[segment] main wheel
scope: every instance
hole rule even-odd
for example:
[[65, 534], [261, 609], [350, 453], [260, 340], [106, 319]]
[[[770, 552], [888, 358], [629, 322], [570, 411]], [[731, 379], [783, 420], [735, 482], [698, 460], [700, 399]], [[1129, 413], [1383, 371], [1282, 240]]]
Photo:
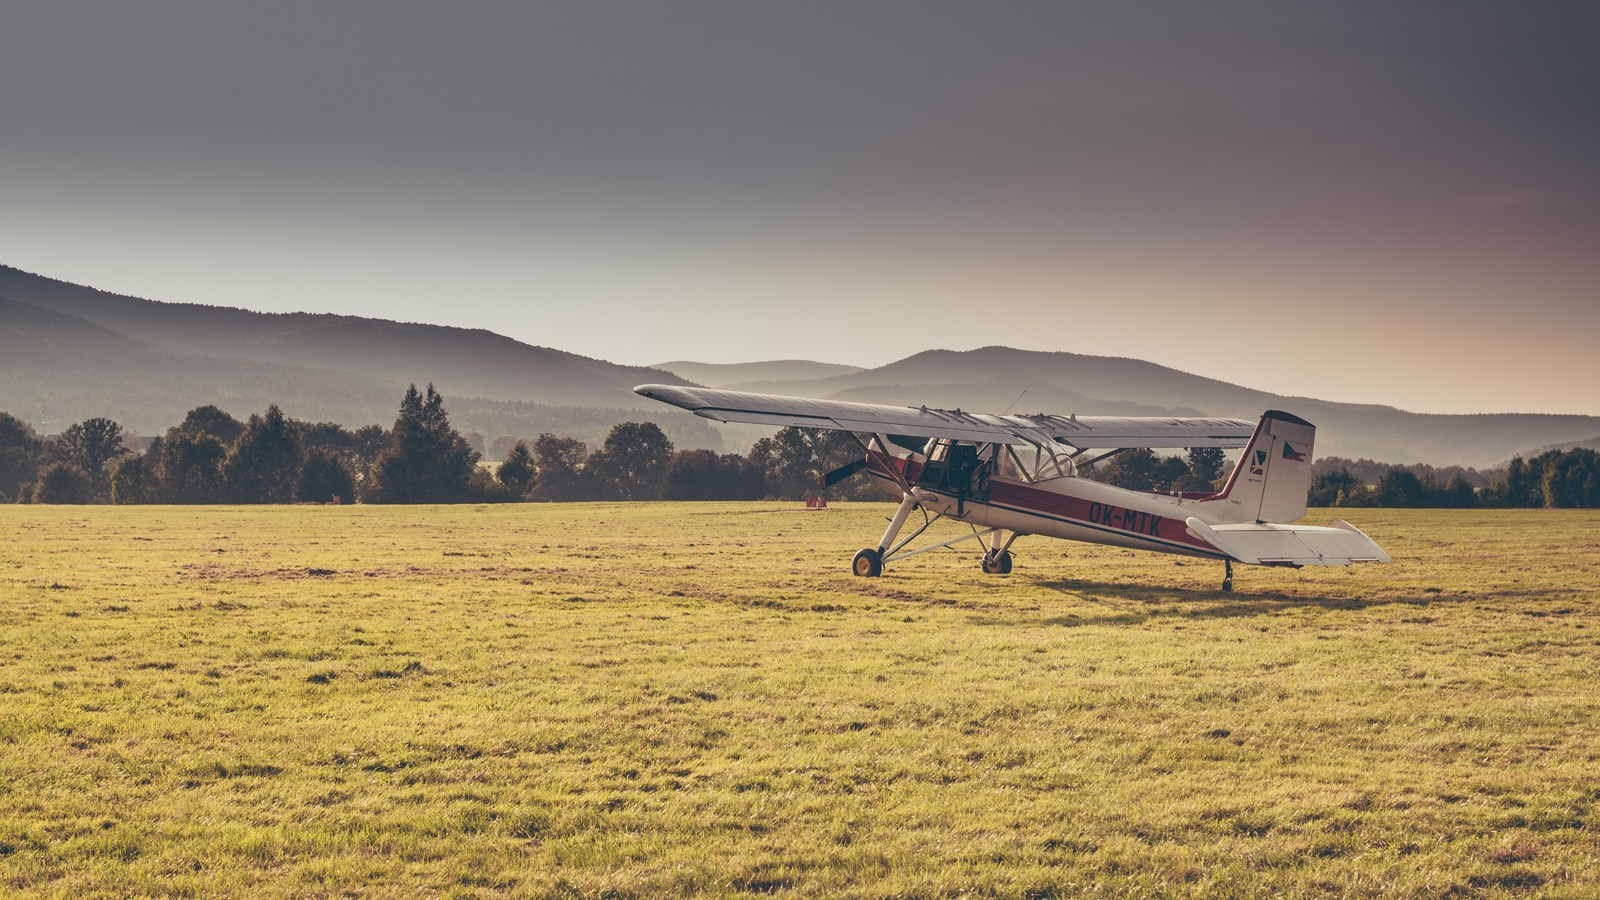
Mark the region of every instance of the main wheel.
[[882, 557], [877, 549], [862, 549], [855, 554], [852, 563], [852, 568], [855, 575], [861, 577], [879, 577], [882, 572]]
[[1009, 574], [1012, 569], [1012, 558], [1009, 551], [1002, 551], [997, 555], [993, 556], [985, 554], [981, 564], [982, 570], [988, 574]]

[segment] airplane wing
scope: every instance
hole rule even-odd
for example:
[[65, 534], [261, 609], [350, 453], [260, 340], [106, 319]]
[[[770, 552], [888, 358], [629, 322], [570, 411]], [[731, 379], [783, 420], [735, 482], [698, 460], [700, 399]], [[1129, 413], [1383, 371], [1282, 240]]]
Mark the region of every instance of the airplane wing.
[[1208, 525], [1196, 517], [1186, 519], [1187, 530], [1238, 561], [1251, 564], [1292, 566], [1347, 565], [1358, 562], [1390, 563], [1391, 557], [1365, 534], [1342, 520], [1336, 520], [1336, 527], [1330, 527], [1260, 523], [1252, 524]]
[[1234, 419], [1179, 417], [1088, 417], [1044, 415], [989, 415], [924, 407], [907, 407], [779, 396], [672, 385], [647, 384], [634, 388], [637, 394], [686, 409], [715, 421], [801, 427], [1019, 445], [1064, 445], [1079, 449], [1241, 447], [1247, 442], [1257, 423]]

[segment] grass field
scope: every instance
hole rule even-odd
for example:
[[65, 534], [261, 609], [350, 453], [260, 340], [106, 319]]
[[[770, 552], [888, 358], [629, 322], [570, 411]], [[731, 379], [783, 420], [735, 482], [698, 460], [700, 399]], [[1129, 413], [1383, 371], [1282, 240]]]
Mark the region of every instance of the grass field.
[[0, 508], [0, 893], [645, 896], [736, 892], [879, 895], [1600, 895], [1600, 513], [1358, 510], [1357, 523], [1395, 556], [1393, 565], [1299, 572], [1242, 567], [1228, 595], [1217, 564], [1039, 539], [1019, 541], [1012, 576], [983, 576], [971, 551], [924, 554], [871, 581], [847, 574], [850, 553], [876, 540], [891, 506], [862, 503], [809, 513], [786, 503], [462, 507]]

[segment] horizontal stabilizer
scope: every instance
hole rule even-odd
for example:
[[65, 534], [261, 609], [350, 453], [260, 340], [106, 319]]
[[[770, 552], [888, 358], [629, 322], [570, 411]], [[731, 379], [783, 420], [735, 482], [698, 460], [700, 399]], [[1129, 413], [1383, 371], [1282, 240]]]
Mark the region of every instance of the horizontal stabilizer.
[[1210, 526], [1196, 517], [1186, 519], [1188, 531], [1239, 562], [1250, 564], [1291, 566], [1295, 567], [1346, 565], [1359, 562], [1390, 562], [1390, 556], [1361, 531], [1343, 521], [1336, 521], [1336, 527], [1257, 523]]

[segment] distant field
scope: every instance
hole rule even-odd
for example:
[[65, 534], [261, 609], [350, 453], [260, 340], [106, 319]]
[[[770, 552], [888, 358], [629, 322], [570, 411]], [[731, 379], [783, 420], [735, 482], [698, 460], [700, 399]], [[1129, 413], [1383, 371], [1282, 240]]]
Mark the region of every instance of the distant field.
[[1600, 894], [1600, 512], [1344, 511], [1395, 556], [1394, 565], [1297, 572], [1240, 567], [1234, 594], [1220, 594], [1218, 564], [1036, 539], [1019, 541], [1011, 577], [983, 576], [970, 549], [918, 556], [874, 581], [847, 575], [850, 553], [875, 541], [891, 506], [860, 503], [809, 513], [784, 503], [465, 507], [0, 508], [0, 892], [82, 893], [654, 896], [695, 893], [930, 895]]

